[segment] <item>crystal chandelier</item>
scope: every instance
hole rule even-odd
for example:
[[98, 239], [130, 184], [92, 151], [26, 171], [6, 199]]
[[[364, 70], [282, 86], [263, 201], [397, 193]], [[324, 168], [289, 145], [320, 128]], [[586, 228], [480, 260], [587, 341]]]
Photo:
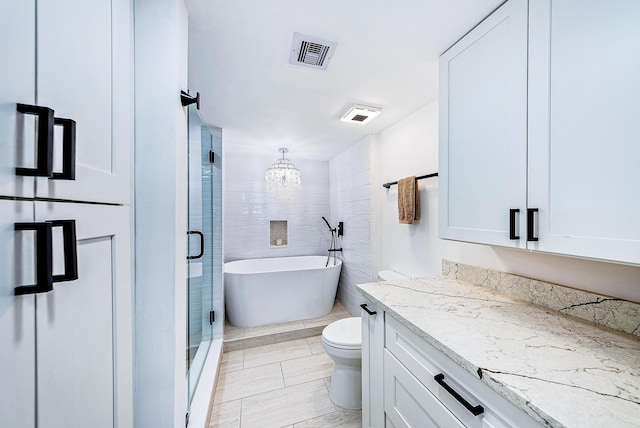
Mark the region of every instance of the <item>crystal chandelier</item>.
[[301, 182], [300, 176], [300, 172], [289, 160], [284, 158], [284, 154], [288, 152], [288, 148], [280, 148], [278, 151], [282, 153], [282, 157], [267, 170], [265, 175], [267, 191], [281, 203], [289, 204], [293, 197], [298, 190]]

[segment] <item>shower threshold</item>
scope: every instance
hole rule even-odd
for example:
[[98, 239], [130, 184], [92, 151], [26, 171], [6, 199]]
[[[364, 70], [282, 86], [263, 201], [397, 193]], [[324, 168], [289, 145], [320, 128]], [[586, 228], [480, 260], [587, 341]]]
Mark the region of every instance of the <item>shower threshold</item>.
[[325, 327], [332, 322], [340, 319], [352, 316], [340, 302], [336, 301], [332, 311], [325, 316], [311, 319], [253, 327], [242, 328], [233, 326], [225, 320], [223, 350], [226, 352], [250, 348], [270, 344], [283, 342], [320, 335]]

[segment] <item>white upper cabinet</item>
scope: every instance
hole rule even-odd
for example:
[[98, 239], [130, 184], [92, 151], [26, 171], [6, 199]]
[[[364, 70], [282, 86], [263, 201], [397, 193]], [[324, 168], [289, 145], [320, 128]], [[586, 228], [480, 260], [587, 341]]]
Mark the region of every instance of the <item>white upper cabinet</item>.
[[34, 187], [34, 178], [29, 176], [16, 176], [16, 167], [35, 168], [36, 136], [34, 132], [35, 116], [17, 113], [17, 103], [31, 105], [35, 104], [35, 18], [35, 0], [3, 0], [0, 4], [0, 57], [2, 61], [0, 68], [0, 196], [33, 197]]
[[[440, 167], [442, 182], [440, 200], [440, 237], [445, 238], [640, 265], [640, 102], [640, 5], [635, 0], [589, 0], [536, 0], [527, 5], [526, 0], [510, 0], [441, 56]], [[497, 35], [517, 14], [520, 25], [525, 29], [524, 41], [518, 32]], [[507, 52], [505, 47], [517, 40], [519, 47]]]
[[510, 210], [526, 207], [527, 69], [527, 0], [511, 0], [482, 22], [461, 40], [443, 54], [440, 60], [440, 123], [439, 127], [440, 223], [440, 235], [443, 238], [524, 248], [524, 240], [509, 240]]
[[530, 4], [529, 172], [529, 207], [539, 208], [538, 227], [538, 241], [529, 244], [535, 250], [640, 264], [640, 101], [640, 2], [633, 0], [592, 0], [587, 2], [576, 0], [537, 0]]
[[[130, 200], [130, 156], [133, 138], [132, 117], [133, 96], [132, 91], [132, 23], [131, 2], [126, 0], [102, 0], [87, 2], [68, 0], [39, 0], [37, 27], [37, 76], [38, 104], [53, 108], [56, 118], [75, 120], [75, 180], [37, 178], [36, 193], [38, 197], [128, 204]], [[54, 173], [63, 171], [63, 126], [54, 126]]]

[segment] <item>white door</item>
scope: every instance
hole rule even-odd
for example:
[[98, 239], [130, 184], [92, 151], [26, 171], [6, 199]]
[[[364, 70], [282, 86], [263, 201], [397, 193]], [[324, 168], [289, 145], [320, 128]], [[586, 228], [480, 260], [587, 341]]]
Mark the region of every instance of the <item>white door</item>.
[[16, 232], [13, 227], [16, 222], [33, 222], [33, 202], [0, 200], [0, 384], [0, 427], [35, 427], [35, 333], [34, 298], [33, 294], [15, 296], [15, 286], [35, 284], [34, 263], [34, 232]]
[[[439, 223], [441, 238], [521, 248], [526, 248], [526, 243], [518, 229], [518, 224], [522, 224], [526, 205], [527, 125], [527, 0], [509, 0], [440, 57], [439, 169], [441, 182]], [[519, 209], [520, 213], [514, 215], [514, 235], [521, 239], [510, 239], [510, 209]]]
[[[129, 203], [130, 197], [129, 181], [130, 155], [132, 151], [132, 38], [131, 2], [127, 0], [97, 0], [89, 2], [80, 2], [72, 0], [38, 0], [37, 76], [38, 102], [54, 109], [56, 117], [74, 120], [76, 124], [76, 167], [75, 180], [37, 178], [37, 197], [119, 203]], [[62, 128], [56, 126], [54, 146], [54, 172], [62, 172]]]
[[531, 2], [530, 61], [529, 208], [538, 208], [538, 240], [529, 246], [535, 250], [640, 264], [640, 143], [640, 25], [640, 2], [633, 0], [591, 0], [587, 2], [576, 0], [546, 0]]
[[[69, 427], [132, 427], [131, 408], [132, 382], [132, 325], [129, 211], [127, 207], [103, 206], [89, 204], [36, 202], [36, 219], [40, 221], [73, 219], [76, 223], [78, 280], [54, 283], [54, 291], [36, 295], [37, 344], [38, 350], [37, 411], [40, 428]], [[56, 230], [53, 237], [53, 275], [64, 273], [62, 239]]]
[[36, 150], [34, 128], [36, 117], [17, 113], [17, 103], [32, 105], [36, 103], [35, 96], [35, 0], [3, 0], [0, 4], [0, 55], [2, 62], [0, 69], [0, 196], [33, 197], [34, 177], [16, 176], [15, 167], [35, 168], [35, 158]]

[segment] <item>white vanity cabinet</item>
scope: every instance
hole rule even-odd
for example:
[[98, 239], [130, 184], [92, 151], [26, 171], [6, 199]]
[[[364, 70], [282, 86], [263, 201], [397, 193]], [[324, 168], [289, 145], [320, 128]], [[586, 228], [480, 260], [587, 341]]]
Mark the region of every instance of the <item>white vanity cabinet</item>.
[[440, 201], [440, 234], [442, 238], [635, 264], [640, 264], [640, 146], [640, 105], [636, 102], [640, 91], [639, 69], [640, 57], [640, 5], [632, 0], [596, 0], [585, 3], [575, 0], [510, 0], [442, 55], [440, 62], [440, 95], [439, 158], [441, 186]]
[[[392, 316], [378, 308], [375, 315], [363, 314], [363, 426], [377, 428], [387, 427], [406, 428], [442, 427], [507, 428], [511, 427], [528, 428], [540, 428], [539, 424], [530, 417], [487, 386], [477, 377], [466, 371], [442, 352], [431, 345]], [[381, 391], [383, 395], [382, 404], [376, 396]], [[369, 302], [367, 308], [376, 307]], [[374, 366], [371, 361], [377, 361]]]

